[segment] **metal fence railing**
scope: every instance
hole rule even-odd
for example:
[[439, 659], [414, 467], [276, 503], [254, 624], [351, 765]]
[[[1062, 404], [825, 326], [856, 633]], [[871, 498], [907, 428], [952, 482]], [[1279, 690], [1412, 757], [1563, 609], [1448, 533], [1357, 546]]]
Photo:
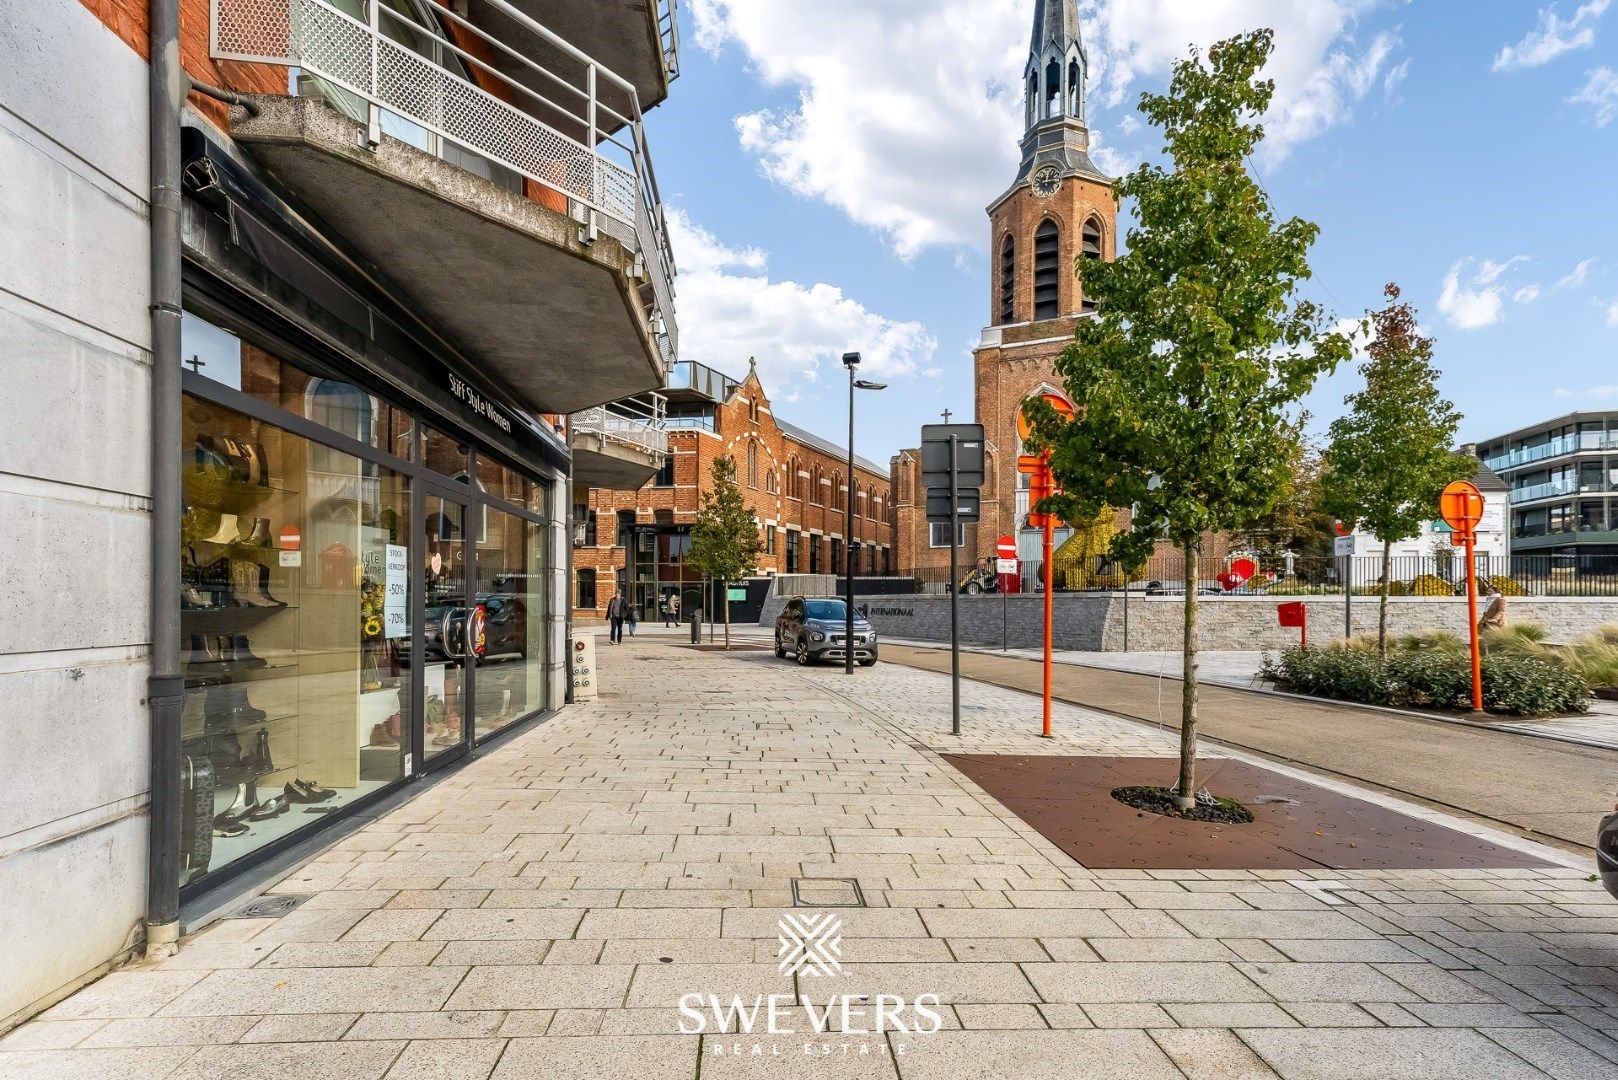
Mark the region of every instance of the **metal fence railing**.
[[572, 414], [570, 422], [576, 434], [596, 435], [610, 441], [659, 457], [668, 453], [668, 432], [666, 426], [665, 400], [661, 394], [652, 393], [636, 398], [623, 400]]
[[[635, 87], [505, 0], [484, 0], [507, 18], [560, 51], [574, 67], [565, 71], [551, 70], [447, 5], [431, 5], [433, 16], [425, 25], [404, 12], [371, 0], [360, 19], [329, 0], [212, 0], [211, 55], [216, 58], [294, 66], [364, 101], [376, 131], [381, 112], [399, 116], [455, 146], [566, 196], [577, 213], [633, 247], [643, 262], [652, 297], [646, 314], [666, 363], [675, 362], [678, 340], [673, 297], [674, 262]], [[608, 86], [627, 103], [627, 116], [602, 99]], [[513, 78], [489, 61], [514, 64], [523, 78]], [[664, 38], [663, 49], [677, 48], [672, 38]]]
[[[1205, 595], [1299, 597], [1342, 594], [1347, 586], [1357, 594], [1377, 595], [1382, 591], [1383, 569], [1381, 556], [1323, 557], [1253, 555], [1199, 559], [1196, 574], [1198, 592]], [[1487, 580], [1507, 595], [1551, 597], [1618, 597], [1618, 555], [1594, 554], [1557, 555], [1527, 554], [1507, 556], [1476, 556], [1480, 582]], [[1465, 558], [1458, 550], [1453, 556], [1395, 556], [1390, 560], [1387, 576], [1390, 596], [1453, 597], [1465, 593]], [[1117, 591], [1126, 585], [1122, 568], [1097, 559], [1090, 568], [1058, 564], [1052, 569], [1057, 592]], [[1154, 557], [1129, 577], [1128, 589], [1153, 595], [1181, 595], [1184, 591], [1184, 560], [1178, 554]], [[974, 567], [964, 559], [956, 587], [967, 592], [994, 592], [1000, 579], [992, 573], [992, 562]], [[911, 574], [920, 593], [948, 593], [950, 585], [948, 568], [922, 568]], [[1020, 591], [1036, 591], [1043, 571], [1039, 563], [1020, 563]], [[1233, 574], [1234, 563], [1243, 557], [1254, 563], [1258, 573], [1244, 580]]]

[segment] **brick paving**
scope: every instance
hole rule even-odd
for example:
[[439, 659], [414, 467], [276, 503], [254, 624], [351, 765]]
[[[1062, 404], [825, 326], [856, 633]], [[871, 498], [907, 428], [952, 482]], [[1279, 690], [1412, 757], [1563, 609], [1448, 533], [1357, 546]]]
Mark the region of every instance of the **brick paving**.
[[[1058, 739], [1036, 739], [1038, 701], [1015, 691], [969, 684], [966, 737], [949, 737], [947, 679], [886, 663], [847, 679], [838, 668], [800, 670], [765, 653], [700, 653], [647, 638], [601, 653], [605, 696], [527, 732], [295, 869], [270, 891], [309, 897], [279, 920], [226, 920], [196, 936], [176, 958], [116, 971], [0, 1040], [0, 1077], [271, 1078], [696, 1077], [765, 1076], [842, 1077], [1612, 1077], [1618, 1068], [1618, 943], [1618, 908], [1568, 855], [1509, 840], [1561, 864], [1546, 870], [1311, 871], [1090, 871], [1072, 862], [941, 760], [939, 752], [1172, 755], [1175, 737], [1160, 729], [1067, 706], [1057, 709]], [[803, 1008], [782, 1011], [796, 1035], [679, 1034], [681, 994], [939, 994], [939, 1033], [807, 1036]], [[793, 878], [857, 878], [869, 907], [845, 909], [841, 977], [783, 976], [774, 957]]]

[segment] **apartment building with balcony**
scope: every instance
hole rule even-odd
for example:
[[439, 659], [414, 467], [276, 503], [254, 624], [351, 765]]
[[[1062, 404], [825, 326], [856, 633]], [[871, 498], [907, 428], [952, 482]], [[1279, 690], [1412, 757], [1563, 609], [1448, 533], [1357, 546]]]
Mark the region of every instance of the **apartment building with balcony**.
[[1483, 463], [1505, 480], [1510, 510], [1511, 551], [1514, 561], [1535, 560], [1553, 569], [1611, 572], [1618, 570], [1618, 411], [1574, 412], [1479, 442], [1476, 450]]
[[141, 949], [161, 953], [297, 846], [349, 827], [418, 780], [543, 717], [566, 701], [571, 485], [650, 479], [663, 462], [662, 393], [678, 344], [671, 256], [642, 116], [667, 97], [679, 66], [676, 0], [0, 0], [0, 206], [7, 256], [0, 264], [0, 334], [10, 382], [0, 425], [0, 511], [12, 525], [0, 645], [0, 691], [12, 708], [0, 731], [0, 929], [6, 942], [0, 1030]]
[[[685, 563], [691, 532], [704, 493], [712, 490], [712, 465], [718, 457], [729, 457], [736, 466], [737, 481], [759, 524], [761, 547], [757, 578], [796, 573], [843, 574], [849, 558], [860, 575], [893, 572], [893, 507], [887, 469], [858, 456], [850, 482], [846, 448], [778, 418], [754, 364], [740, 380], [698, 362], [677, 362], [665, 392], [663, 421], [668, 453], [656, 475], [634, 485], [575, 487], [573, 608], [576, 618], [599, 618], [616, 590], [629, 597], [642, 621], [657, 621], [670, 595], [678, 596], [684, 614], [712, 602], [702, 578]], [[848, 501], [852, 499], [854, 527], [851, 539], [845, 521]]]

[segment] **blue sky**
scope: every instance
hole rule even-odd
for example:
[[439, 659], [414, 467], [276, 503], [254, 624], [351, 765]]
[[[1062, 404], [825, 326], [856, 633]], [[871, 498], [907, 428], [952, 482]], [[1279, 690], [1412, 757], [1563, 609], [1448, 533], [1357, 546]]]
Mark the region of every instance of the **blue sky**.
[[[1156, 152], [1154, 133], [1135, 122], [1133, 103], [1140, 90], [1161, 88], [1175, 56], [1239, 29], [1271, 25], [1277, 32], [1272, 140], [1255, 164], [1279, 211], [1318, 222], [1315, 294], [1340, 317], [1357, 318], [1396, 280], [1436, 341], [1443, 388], [1465, 415], [1461, 438], [1482, 438], [1574, 409], [1618, 409], [1618, 1], [1570, 3], [1357, 0], [1081, 0], [1091, 65], [1089, 118], [1099, 166], [1115, 173]], [[783, 417], [838, 439], [846, 423], [846, 388], [837, 356], [855, 347], [891, 389], [863, 397], [858, 451], [882, 461], [946, 408], [971, 415], [971, 350], [988, 319], [987, 206], [1013, 178], [1021, 109], [1017, 88], [1028, 44], [1031, 0], [684, 0], [682, 78], [647, 123], [660, 183], [674, 220], [683, 356], [741, 375], [752, 354]], [[1321, 431], [1358, 381], [1350, 368], [1321, 383], [1307, 403]]]

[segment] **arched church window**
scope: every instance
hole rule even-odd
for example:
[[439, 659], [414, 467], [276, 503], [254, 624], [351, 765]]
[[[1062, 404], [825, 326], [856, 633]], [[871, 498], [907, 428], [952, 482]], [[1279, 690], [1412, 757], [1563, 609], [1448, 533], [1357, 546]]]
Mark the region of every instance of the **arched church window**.
[[1037, 109], [1039, 98], [1039, 85], [1038, 74], [1037, 70], [1029, 74], [1027, 94], [1025, 99], [1026, 105], [1026, 114], [1025, 127], [1032, 127], [1038, 118]]
[[1003, 240], [1000, 255], [1000, 289], [999, 322], [1010, 323], [1014, 321], [1015, 276], [1016, 270], [1015, 242], [1012, 236], [1008, 235]]
[[1076, 118], [1082, 116], [1082, 78], [1077, 60], [1071, 60], [1068, 65], [1067, 106], [1068, 115]]
[[1039, 227], [1035, 234], [1034, 255], [1034, 321], [1056, 318], [1060, 314], [1059, 291], [1059, 229], [1054, 221], [1047, 219]]
[[1082, 236], [1082, 253], [1084, 258], [1099, 260], [1103, 258], [1102, 243], [1102, 226], [1098, 219], [1091, 217], [1084, 224]]
[[1045, 75], [1045, 95], [1044, 114], [1045, 118], [1052, 118], [1058, 116], [1062, 98], [1062, 69], [1058, 61], [1053, 57], [1046, 66]]
[[749, 441], [747, 448], [747, 480], [748, 486], [754, 489], [758, 488], [758, 454], [756, 442]]

